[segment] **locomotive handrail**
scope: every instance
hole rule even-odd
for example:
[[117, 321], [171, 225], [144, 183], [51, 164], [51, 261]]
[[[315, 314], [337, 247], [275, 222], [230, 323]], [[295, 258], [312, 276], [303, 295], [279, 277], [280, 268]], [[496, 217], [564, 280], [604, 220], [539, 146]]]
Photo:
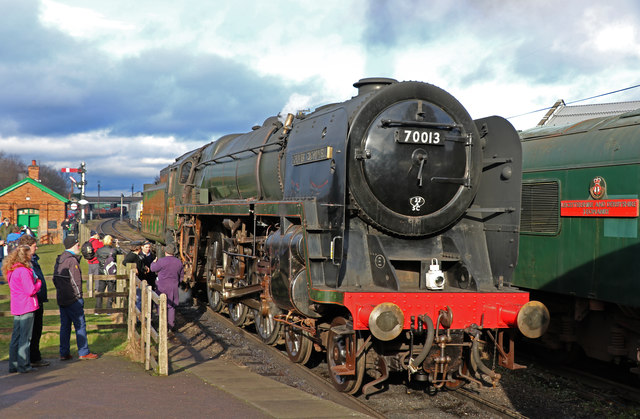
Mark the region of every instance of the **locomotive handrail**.
[[247, 152], [251, 152], [257, 154], [256, 150], [262, 150], [267, 147], [272, 146], [280, 146], [281, 150], [285, 145], [285, 141], [277, 141], [275, 142], [261, 145], [241, 150], [231, 153], [198, 163], [196, 166], [197, 167], [203, 166], [212, 163], [219, 163], [221, 159], [230, 158], [233, 160], [237, 160], [238, 159], [237, 155]]
[[418, 127], [423, 127], [438, 128], [450, 130], [457, 129], [464, 129], [463, 125], [454, 123], [429, 122], [427, 121], [406, 121], [390, 120], [383, 119], [381, 122], [381, 127], [385, 128], [390, 127], [405, 127], [409, 126]]
[[224, 253], [231, 256], [242, 257], [254, 259], [257, 258], [256, 256], [252, 255], [246, 255], [237, 253], [233, 253], [228, 251], [223, 250], [223, 254]]
[[469, 207], [467, 210], [468, 214], [469, 212], [482, 213], [489, 213], [508, 212], [512, 212], [516, 211], [516, 207], [505, 207], [487, 208], [473, 207]]

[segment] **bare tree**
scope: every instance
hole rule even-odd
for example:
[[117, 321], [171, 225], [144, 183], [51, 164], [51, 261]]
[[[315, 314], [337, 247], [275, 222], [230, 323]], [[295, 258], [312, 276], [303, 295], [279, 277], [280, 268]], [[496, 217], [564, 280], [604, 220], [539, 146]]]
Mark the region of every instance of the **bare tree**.
[[18, 156], [14, 155], [9, 155], [3, 152], [0, 152], [0, 166], [3, 170], [0, 170], [0, 190], [1, 190], [15, 183], [26, 175], [26, 164], [20, 160]]
[[42, 184], [46, 186], [61, 195], [67, 197], [71, 189], [70, 180], [62, 173], [51, 166], [47, 165], [42, 165], [44, 166], [40, 166], [40, 177]]
[[[9, 155], [3, 152], [0, 152], [0, 179], [0, 190], [10, 186], [27, 176], [27, 164], [20, 160], [19, 156], [13, 155]], [[39, 175], [42, 185], [46, 186], [61, 195], [67, 197], [71, 188], [70, 181], [58, 170], [48, 165], [40, 166]]]

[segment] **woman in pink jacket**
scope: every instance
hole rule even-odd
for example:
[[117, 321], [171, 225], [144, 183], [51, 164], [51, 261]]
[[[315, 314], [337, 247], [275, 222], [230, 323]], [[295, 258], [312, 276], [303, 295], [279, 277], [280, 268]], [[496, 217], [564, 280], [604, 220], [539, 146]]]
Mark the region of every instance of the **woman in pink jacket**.
[[31, 268], [31, 260], [32, 256], [30, 246], [21, 245], [8, 255], [3, 262], [2, 271], [9, 284], [11, 301], [10, 302], [11, 313], [14, 317], [13, 329], [10, 346], [9, 361], [9, 373], [19, 372], [24, 373], [37, 370], [30, 365], [30, 343], [34, 319], [34, 312], [39, 306], [36, 294], [42, 286], [41, 281], [35, 277]]

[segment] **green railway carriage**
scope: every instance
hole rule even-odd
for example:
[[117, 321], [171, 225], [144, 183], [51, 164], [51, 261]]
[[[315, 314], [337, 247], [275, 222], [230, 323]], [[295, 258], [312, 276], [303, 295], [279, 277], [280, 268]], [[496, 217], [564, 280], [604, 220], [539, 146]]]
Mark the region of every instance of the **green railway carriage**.
[[638, 200], [640, 193], [640, 110], [613, 117], [590, 119], [574, 125], [536, 128], [521, 133], [523, 153], [523, 180], [519, 260], [513, 284], [531, 290], [534, 297], [544, 302], [551, 311], [552, 320], [544, 341], [556, 349], [581, 349], [590, 357], [608, 361], [626, 361], [636, 367], [640, 342], [640, 236], [638, 228]]

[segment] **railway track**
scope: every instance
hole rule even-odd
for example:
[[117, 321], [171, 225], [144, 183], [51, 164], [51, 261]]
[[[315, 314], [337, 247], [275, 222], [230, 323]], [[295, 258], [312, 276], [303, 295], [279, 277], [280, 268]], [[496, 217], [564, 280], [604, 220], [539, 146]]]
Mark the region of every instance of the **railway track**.
[[213, 311], [204, 303], [197, 306], [188, 308], [183, 307], [178, 311], [184, 323], [179, 326], [181, 332], [176, 335], [185, 345], [201, 345], [209, 350], [219, 346], [221, 352], [230, 357], [230, 361], [242, 364], [259, 374], [267, 376], [315, 395], [335, 402], [374, 417], [449, 417], [447, 412], [455, 411], [455, 416], [522, 418], [527, 417], [516, 410], [490, 400], [469, 390], [440, 392], [437, 396], [421, 391], [407, 391], [404, 383], [391, 381], [385, 390], [367, 398], [362, 395], [355, 397], [337, 391], [327, 377], [325, 363], [315, 360], [309, 368], [291, 362], [284, 351], [272, 346], [265, 345], [259, 337], [248, 330], [235, 327], [227, 317]]
[[431, 393], [422, 388], [407, 387], [404, 377], [398, 375], [390, 378], [383, 389], [367, 398], [362, 395], [354, 397], [336, 391], [328, 378], [326, 364], [322, 355], [315, 353], [307, 367], [292, 363], [284, 351], [283, 345], [275, 346], [265, 345], [259, 337], [252, 333], [253, 324], [245, 325], [245, 329], [235, 327], [226, 316], [213, 312], [204, 302], [192, 307], [179, 308], [178, 324], [180, 331], [177, 335], [184, 345], [202, 346], [202, 350], [221, 354], [231, 362], [243, 365], [260, 374], [375, 417], [411, 418], [416, 417], [449, 418], [453, 417], [502, 418], [523, 418], [532, 417], [561, 418], [593, 417], [597, 411], [597, 416], [640, 417], [640, 390], [596, 377], [587, 377], [582, 371], [577, 375], [554, 368], [541, 367], [535, 361], [525, 362], [530, 368], [518, 371], [498, 370], [504, 376], [496, 388], [469, 385], [455, 391], [445, 391]]
[[[299, 364], [292, 363], [286, 355], [272, 346], [266, 345], [255, 335], [245, 330], [235, 327], [229, 319], [213, 311], [205, 305], [199, 305], [200, 317], [194, 317], [194, 311], [182, 309], [180, 313], [184, 319], [194, 324], [201, 333], [190, 336], [181, 331], [177, 336], [183, 344], [191, 344], [207, 338], [220, 342], [221, 336], [220, 331], [212, 329], [212, 322], [216, 323], [223, 329], [234, 332], [237, 336], [225, 336], [221, 346], [226, 347], [228, 352], [232, 348], [236, 348], [233, 358], [235, 362], [239, 361], [259, 374], [267, 376], [290, 385], [294, 382], [296, 387], [322, 398], [326, 399], [375, 418], [385, 418], [365, 403], [352, 396], [336, 391], [332, 384]], [[264, 358], [269, 358], [266, 362]], [[203, 312], [207, 315], [202, 316]]]
[[102, 234], [111, 236], [118, 239], [120, 245], [123, 249], [128, 251], [131, 243], [144, 240], [144, 238], [126, 222], [122, 222], [116, 218], [110, 218], [112, 219], [107, 219], [99, 223], [95, 230]]

